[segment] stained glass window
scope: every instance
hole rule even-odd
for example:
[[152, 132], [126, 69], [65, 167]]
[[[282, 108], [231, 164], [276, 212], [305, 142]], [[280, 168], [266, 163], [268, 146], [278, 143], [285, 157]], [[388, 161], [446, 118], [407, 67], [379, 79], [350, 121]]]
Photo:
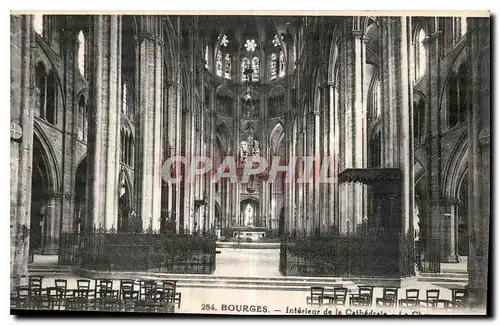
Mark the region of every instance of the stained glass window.
[[247, 68], [249, 68], [250, 63], [248, 58], [244, 57], [243, 56], [241, 63], [241, 81], [243, 82], [247, 82], [248, 80], [248, 76], [244, 73]]
[[217, 50], [216, 61], [216, 75], [218, 76], [222, 76], [222, 54], [220, 50], [218, 52]]
[[77, 53], [78, 61], [78, 66], [79, 70], [82, 75], [85, 75], [85, 38], [83, 32], [84, 31], [80, 31], [78, 35], [78, 55]]
[[227, 35], [223, 35], [222, 38], [221, 42], [221, 46], [227, 47], [229, 42], [229, 41], [227, 37]]
[[279, 37], [277, 36], [279, 35], [274, 35], [272, 43], [273, 43], [274, 47], [277, 47], [281, 45], [281, 41], [283, 40], [283, 36]]
[[229, 54], [227, 52], [225, 55], [225, 72], [224, 77], [227, 79], [231, 79], [231, 58]]
[[41, 36], [43, 36], [43, 15], [38, 14], [33, 16], [33, 26], [36, 33], [37, 33]]
[[256, 50], [257, 45], [254, 39], [247, 39], [244, 46], [248, 50], [246, 51], [252, 52]]
[[284, 54], [282, 50], [279, 55], [279, 77], [281, 77], [285, 76], [285, 65]]
[[258, 57], [254, 57], [252, 60], [252, 70], [253, 68], [252, 77], [252, 81], [255, 82], [259, 81], [259, 72], [260, 74], [259, 65], [259, 59]]
[[276, 53], [272, 53], [271, 55], [270, 62], [270, 78], [271, 80], [275, 80], [277, 76], [277, 57]]

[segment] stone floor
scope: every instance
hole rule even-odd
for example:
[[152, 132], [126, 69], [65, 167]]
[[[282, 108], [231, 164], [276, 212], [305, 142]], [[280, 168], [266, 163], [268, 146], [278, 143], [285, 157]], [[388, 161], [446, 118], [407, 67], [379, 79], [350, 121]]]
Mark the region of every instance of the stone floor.
[[[323, 307], [314, 308], [307, 305], [306, 298], [309, 294], [308, 290], [300, 291], [262, 290], [232, 289], [222, 287], [220, 288], [180, 288], [179, 290], [182, 294], [181, 307], [175, 311], [179, 313], [214, 314], [281, 314], [294, 315], [301, 314], [306, 308], [310, 310], [320, 310], [320, 314], [333, 308]], [[420, 289], [420, 299], [424, 299], [426, 289], [441, 289], [440, 299], [451, 299], [451, 291], [428, 283], [419, 283], [415, 286], [410, 287]], [[469, 310], [457, 311], [433, 310], [424, 308], [420, 308], [419, 312], [423, 314], [440, 314], [444, 313], [453, 314], [461, 313], [472, 314], [484, 314], [486, 310]], [[75, 289], [78, 276], [65, 277], [68, 281], [68, 289]], [[54, 286], [54, 278], [45, 277], [43, 281], [43, 286]], [[357, 311], [360, 309], [347, 307], [338, 309], [344, 314]], [[409, 311], [397, 309], [386, 309], [385, 312], [398, 314], [400, 311], [404, 313]], [[382, 297], [382, 288], [375, 288], [374, 293], [374, 297]], [[400, 289], [398, 295], [404, 297], [404, 292], [407, 288], [405, 287]], [[382, 309], [376, 307], [374, 302], [373, 307], [366, 310], [379, 311]], [[114, 287], [119, 289], [119, 281], [115, 281]]]
[[[181, 287], [182, 297], [182, 303], [178, 313], [209, 313], [282, 314], [298, 314], [294, 308], [309, 308], [306, 303], [307, 290], [283, 291], [276, 287], [276, 290], [258, 289], [211, 288]], [[252, 276], [265, 277], [281, 277], [278, 271], [279, 257], [279, 249], [246, 249], [220, 248], [217, 257], [215, 276], [246, 277]], [[420, 298], [424, 299], [426, 289], [441, 289], [440, 299], [451, 299], [451, 290], [454, 285], [443, 286], [425, 282], [413, 282], [399, 290], [399, 296], [404, 297], [406, 288], [420, 288]], [[35, 256], [34, 264], [57, 265], [57, 256]], [[444, 266], [445, 270], [464, 270], [464, 262], [450, 266]], [[69, 288], [76, 288], [76, 276], [66, 276]], [[44, 277], [44, 286], [53, 285], [54, 277]], [[375, 288], [374, 297], [382, 297], [382, 288]], [[420, 310], [424, 313], [435, 313], [435, 311]], [[470, 313], [485, 312], [483, 311], [466, 311]], [[325, 312], [325, 308], [321, 308], [321, 313]], [[118, 280], [115, 286], [119, 287]], [[346, 313], [347, 309], [340, 312]], [[396, 309], [394, 313], [400, 313]]]
[[[272, 276], [279, 276], [278, 268], [279, 262], [279, 249], [250, 249], [228, 248], [217, 248], [221, 253], [217, 255], [216, 259], [217, 263], [216, 271], [215, 275], [234, 276], [261, 276], [265, 277]], [[467, 273], [467, 262], [465, 257], [460, 263], [441, 263], [441, 272], [445, 273], [449, 272], [454, 273]], [[33, 265], [39, 264], [48, 265], [52, 264], [57, 266], [58, 260], [58, 255], [35, 255]]]

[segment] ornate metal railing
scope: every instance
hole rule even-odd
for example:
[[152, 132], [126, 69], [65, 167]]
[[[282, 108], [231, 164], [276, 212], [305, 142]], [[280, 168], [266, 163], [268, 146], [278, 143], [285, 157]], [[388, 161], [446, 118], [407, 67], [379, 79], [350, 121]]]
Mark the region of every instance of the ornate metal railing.
[[414, 272], [408, 265], [412, 264], [408, 251], [406, 239], [402, 240], [395, 236], [387, 236], [365, 235], [361, 236], [351, 235], [331, 235], [322, 237], [283, 238], [281, 243], [280, 260], [280, 271], [282, 275], [291, 276], [371, 277], [409, 276]]
[[151, 233], [123, 233], [107, 232], [101, 230], [83, 234], [67, 233], [62, 234], [64, 246], [60, 244], [59, 263], [77, 265], [83, 269], [109, 271], [142, 271], [172, 273], [203, 274], [212, 274], [215, 270], [216, 241], [214, 236], [197, 236]]
[[419, 244], [419, 248], [417, 251], [417, 262], [419, 265], [420, 271], [427, 273], [440, 273], [441, 259], [441, 242], [439, 238], [421, 238]]

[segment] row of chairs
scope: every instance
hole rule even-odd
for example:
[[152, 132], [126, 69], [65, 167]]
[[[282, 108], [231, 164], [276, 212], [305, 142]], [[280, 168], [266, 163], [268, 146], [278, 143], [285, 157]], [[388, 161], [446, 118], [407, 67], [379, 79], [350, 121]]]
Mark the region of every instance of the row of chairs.
[[30, 276], [26, 286], [20, 286], [16, 288], [16, 293], [11, 299], [12, 307], [21, 309], [82, 310], [129, 311], [162, 312], [173, 312], [176, 306], [180, 309], [181, 299], [181, 293], [177, 291], [176, 281], [135, 280], [127, 279], [119, 280], [119, 287], [114, 287], [115, 281], [107, 279], [90, 280], [86, 279], [77, 279], [77, 289], [68, 289], [67, 279], [54, 279], [54, 286], [43, 286], [43, 276]]
[[[392, 287], [384, 287], [382, 297], [375, 298], [375, 305], [379, 307], [395, 307], [399, 304], [400, 307], [418, 307], [422, 306], [434, 308], [462, 308], [466, 306], [467, 292], [463, 289], [452, 289], [452, 300], [440, 299], [440, 289], [429, 289], [425, 291], [425, 299], [419, 299], [420, 289], [406, 289], [406, 294], [404, 298], [398, 300], [398, 288]], [[320, 287], [310, 287], [310, 294], [307, 298], [307, 304], [312, 305], [328, 305], [345, 306], [347, 301], [350, 306], [355, 306], [372, 307], [373, 303], [373, 296], [374, 286], [358, 286], [358, 292], [348, 294], [348, 289], [343, 287], [330, 288]]]

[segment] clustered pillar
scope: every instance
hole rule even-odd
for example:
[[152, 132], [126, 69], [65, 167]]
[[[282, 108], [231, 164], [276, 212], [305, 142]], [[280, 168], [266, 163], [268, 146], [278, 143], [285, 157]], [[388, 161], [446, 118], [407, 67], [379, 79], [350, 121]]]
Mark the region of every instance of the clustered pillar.
[[117, 227], [118, 204], [118, 192], [120, 164], [119, 158], [120, 148], [120, 135], [119, 131], [120, 121], [121, 81], [121, 17], [116, 15], [108, 16], [99, 15], [91, 17], [90, 32], [90, 39], [89, 62], [90, 66], [89, 81], [89, 95], [90, 99], [89, 112], [88, 155], [88, 219], [85, 223], [87, 228], [102, 228], [109, 229]]
[[[343, 135], [343, 139], [340, 149], [342, 153], [342, 169], [353, 168], [367, 168], [366, 149], [366, 109], [364, 85], [365, 61], [365, 34], [358, 30], [354, 30], [352, 25], [346, 33], [339, 44], [339, 56], [340, 64], [339, 79], [341, 96], [339, 109], [341, 110], [340, 131]], [[366, 217], [367, 201], [367, 186], [359, 183], [345, 183], [339, 185], [340, 208], [339, 228], [340, 232], [345, 233], [356, 232], [356, 228], [360, 225]]]
[[138, 141], [137, 146], [136, 181], [137, 207], [138, 215], [141, 219], [143, 229], [159, 230], [160, 226], [161, 206], [161, 177], [163, 142], [162, 131], [163, 125], [162, 121], [163, 101], [163, 23], [159, 16], [139, 16], [138, 21], [139, 30], [136, 39], [136, 102], [139, 113], [137, 127]]
[[472, 301], [479, 306], [485, 306], [487, 302], [488, 284], [488, 273], [490, 264], [488, 263], [490, 234], [491, 192], [490, 185], [491, 159], [490, 127], [491, 119], [490, 111], [491, 107], [490, 96], [490, 27], [489, 18], [481, 19], [468, 19], [468, 25], [470, 29], [468, 53], [469, 61], [469, 73], [471, 77], [471, 99], [468, 109], [468, 130], [469, 160], [468, 174], [469, 190], [469, 236], [470, 240], [468, 261], [469, 281], [468, 287]]
[[29, 248], [30, 213], [31, 207], [31, 183], [33, 144], [33, 116], [30, 77], [33, 67], [32, 63], [31, 50], [34, 34], [32, 27], [32, 15], [11, 15], [11, 103], [10, 107], [11, 125], [11, 131], [10, 154], [11, 158], [10, 171], [11, 178], [10, 189], [10, 262], [11, 292], [18, 285], [26, 284], [27, 278], [27, 272]]

